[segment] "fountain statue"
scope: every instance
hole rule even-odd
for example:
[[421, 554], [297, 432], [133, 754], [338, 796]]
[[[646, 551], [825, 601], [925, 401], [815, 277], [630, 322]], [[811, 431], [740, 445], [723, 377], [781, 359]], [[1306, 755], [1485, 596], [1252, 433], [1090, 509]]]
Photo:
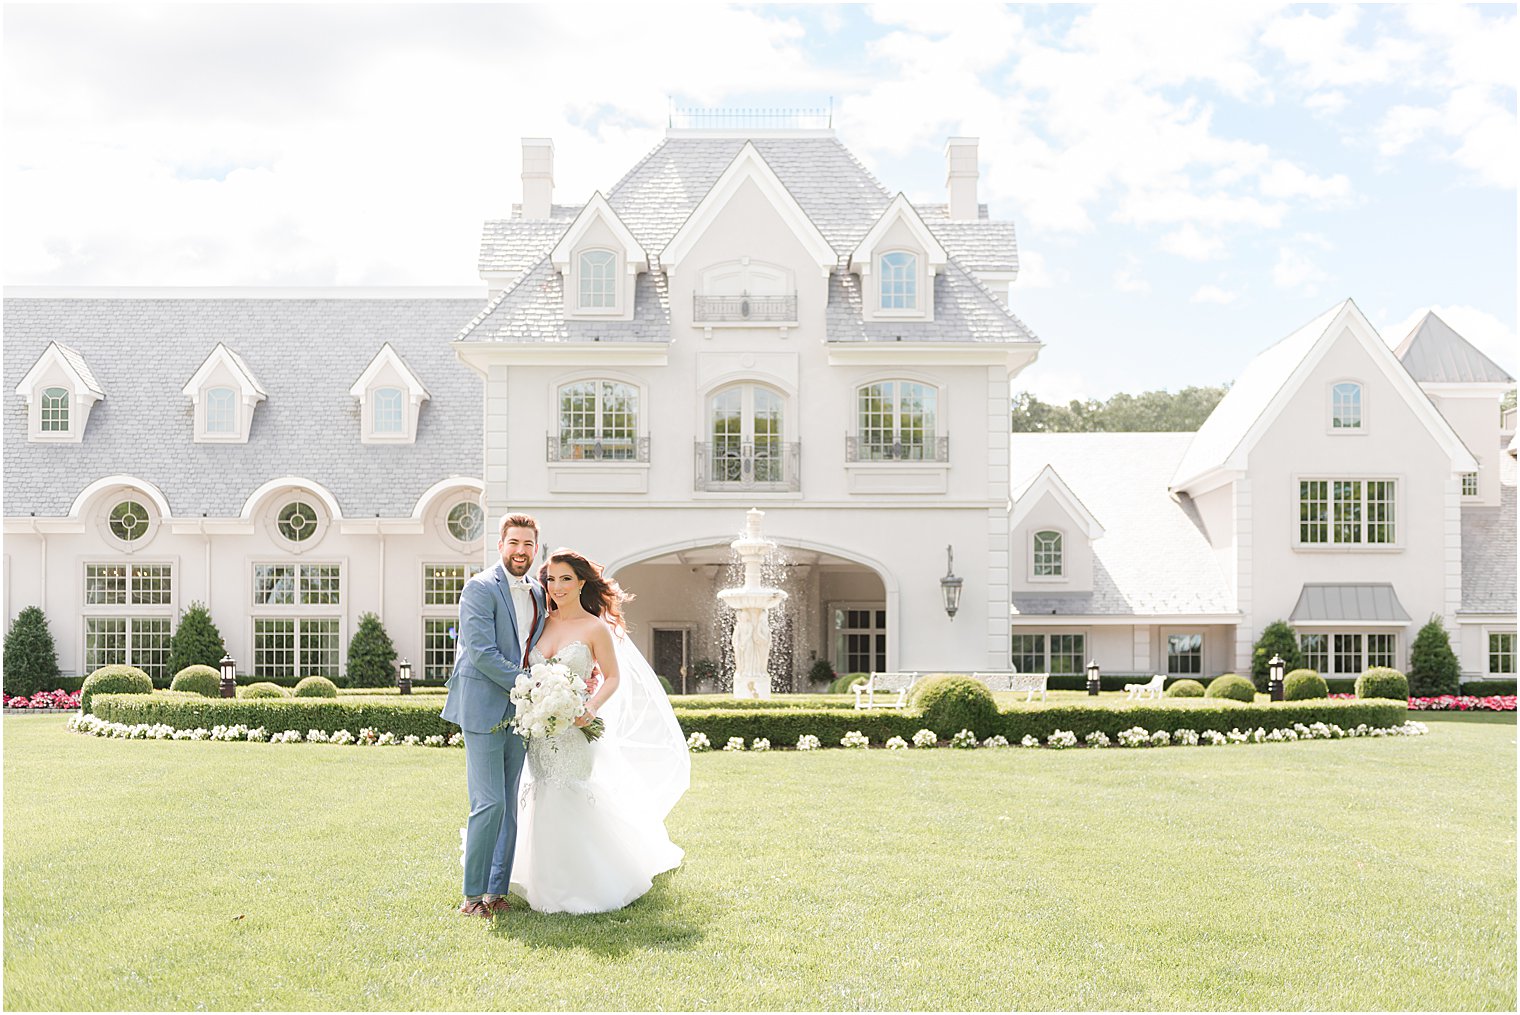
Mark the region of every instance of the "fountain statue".
[[733, 691], [735, 698], [770, 698], [771, 682], [767, 667], [772, 641], [768, 611], [786, 599], [787, 593], [780, 589], [761, 585], [760, 571], [763, 560], [776, 544], [761, 535], [762, 510], [751, 509], [748, 513], [745, 534], [730, 544], [744, 565], [744, 583], [742, 587], [718, 591], [718, 599], [736, 613], [732, 642], [735, 664]]

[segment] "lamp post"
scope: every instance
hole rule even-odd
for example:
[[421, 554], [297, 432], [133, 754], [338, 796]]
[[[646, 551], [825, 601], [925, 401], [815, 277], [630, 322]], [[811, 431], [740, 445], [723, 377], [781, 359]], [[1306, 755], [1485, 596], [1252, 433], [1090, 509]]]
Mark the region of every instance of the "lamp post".
[[410, 695], [412, 691], [411, 665], [407, 659], [403, 658], [399, 664], [399, 674], [398, 681], [399, 693], [402, 695]]
[[220, 693], [222, 698], [234, 698], [236, 694], [236, 662], [229, 654], [225, 654], [220, 661]]
[[1279, 655], [1275, 654], [1269, 661], [1269, 693], [1271, 702], [1284, 701], [1284, 675], [1285, 661]]
[[953, 619], [957, 612], [963, 583], [963, 579], [953, 574], [953, 547], [947, 545], [947, 574], [940, 581], [942, 596], [945, 609], [949, 618]]
[[1088, 663], [1086, 668], [1087, 688], [1087, 693], [1091, 696], [1095, 696], [1099, 695], [1101, 686], [1100, 681], [1100, 666], [1093, 660]]

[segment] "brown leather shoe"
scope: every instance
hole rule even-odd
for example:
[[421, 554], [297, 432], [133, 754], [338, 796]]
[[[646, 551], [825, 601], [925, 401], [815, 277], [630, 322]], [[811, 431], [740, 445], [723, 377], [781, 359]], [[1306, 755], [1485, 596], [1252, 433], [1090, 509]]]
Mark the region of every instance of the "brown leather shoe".
[[504, 915], [510, 911], [511, 907], [507, 897], [503, 896], [498, 898], [484, 903], [490, 915], [493, 916]]
[[458, 911], [462, 915], [489, 919], [492, 914], [484, 901], [478, 900], [466, 900], [460, 907]]

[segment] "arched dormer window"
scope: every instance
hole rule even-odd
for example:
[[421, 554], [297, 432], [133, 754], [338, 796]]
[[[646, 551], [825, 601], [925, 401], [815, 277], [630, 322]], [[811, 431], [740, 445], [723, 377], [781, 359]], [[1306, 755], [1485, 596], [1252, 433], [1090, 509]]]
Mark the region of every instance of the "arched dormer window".
[[404, 435], [406, 431], [405, 407], [405, 394], [399, 387], [384, 387], [373, 390], [373, 409], [372, 432], [377, 436], [397, 436]]
[[205, 420], [204, 431], [207, 435], [225, 436], [238, 434], [239, 421], [236, 391], [230, 387], [215, 387], [206, 391], [204, 403]]
[[1063, 535], [1057, 530], [1039, 530], [1032, 535], [1032, 577], [1045, 579], [1060, 578], [1064, 576]]
[[67, 389], [59, 387], [48, 387], [42, 392], [40, 428], [43, 433], [67, 433], [69, 429], [69, 393]]
[[593, 249], [582, 252], [578, 260], [579, 289], [578, 308], [582, 310], [612, 310], [617, 306], [616, 277], [616, 255], [610, 250]]
[[917, 255], [904, 251], [893, 251], [880, 256], [880, 308], [884, 310], [915, 310], [919, 309], [917, 287]]
[[1363, 429], [1363, 396], [1362, 387], [1358, 382], [1346, 381], [1333, 384], [1331, 394], [1331, 429], [1338, 431], [1356, 431]]

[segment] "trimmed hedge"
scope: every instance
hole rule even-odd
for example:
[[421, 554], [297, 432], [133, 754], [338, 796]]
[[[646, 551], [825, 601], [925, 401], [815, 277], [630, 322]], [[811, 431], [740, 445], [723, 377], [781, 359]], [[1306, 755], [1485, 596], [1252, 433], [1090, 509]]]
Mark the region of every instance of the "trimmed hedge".
[[1234, 674], [1223, 674], [1213, 679], [1209, 684], [1205, 693], [1206, 698], [1235, 700], [1245, 703], [1253, 703], [1256, 691], [1254, 684], [1250, 679]]
[[1205, 696], [1205, 686], [1198, 681], [1190, 679], [1180, 679], [1164, 691], [1166, 697], [1188, 697], [1193, 698]]
[[442, 719], [438, 700], [411, 701], [399, 696], [381, 701], [375, 698], [322, 699], [318, 698], [212, 699], [159, 691], [150, 695], [102, 694], [95, 699], [96, 715], [105, 720], [129, 724], [164, 723], [176, 729], [212, 728], [217, 725], [242, 724], [250, 728], [263, 727], [272, 733], [295, 729], [304, 735], [312, 728], [331, 734], [343, 728], [357, 736], [362, 727], [393, 733], [399, 738], [412, 733], [420, 737], [435, 735], [450, 736], [460, 728]]
[[1288, 673], [1284, 679], [1284, 698], [1289, 701], [1304, 700], [1318, 698], [1327, 698], [1329, 693], [1327, 683], [1315, 670], [1301, 668]]
[[169, 690], [192, 692], [208, 697], [220, 697], [220, 671], [214, 667], [198, 664], [193, 664], [185, 667], [175, 674], [170, 684]]
[[910, 700], [920, 712], [923, 725], [947, 739], [963, 729], [977, 730], [995, 722], [999, 711], [991, 692], [983, 682], [965, 676], [939, 675], [917, 682], [910, 693]]
[[151, 694], [154, 690], [151, 678], [141, 669], [124, 665], [109, 665], [95, 670], [85, 679], [81, 692], [81, 711], [87, 713], [91, 712], [95, 695], [121, 694], [144, 695]]
[[1396, 669], [1385, 667], [1373, 667], [1365, 671], [1356, 680], [1355, 692], [1358, 698], [1392, 699], [1407, 702], [1409, 695], [1409, 683], [1405, 675]]
[[[282, 687], [293, 688], [305, 677], [282, 674], [272, 676], [253, 674], [237, 674], [236, 682], [239, 687], [249, 686], [255, 683], [272, 683]], [[340, 674], [329, 678], [338, 688], [344, 688], [349, 686], [348, 678]], [[418, 681], [414, 681], [415, 687]]]
[[261, 682], [252, 684], [242, 689], [241, 696], [246, 699], [256, 699], [273, 698], [278, 699], [291, 697], [292, 692], [288, 689], [276, 684], [268, 682]]
[[299, 698], [338, 698], [338, 687], [330, 680], [321, 676], [308, 676], [300, 681], [294, 689], [293, 696]]
[[1486, 679], [1465, 681], [1459, 685], [1459, 694], [1476, 696], [1517, 695], [1517, 681], [1513, 679]]

